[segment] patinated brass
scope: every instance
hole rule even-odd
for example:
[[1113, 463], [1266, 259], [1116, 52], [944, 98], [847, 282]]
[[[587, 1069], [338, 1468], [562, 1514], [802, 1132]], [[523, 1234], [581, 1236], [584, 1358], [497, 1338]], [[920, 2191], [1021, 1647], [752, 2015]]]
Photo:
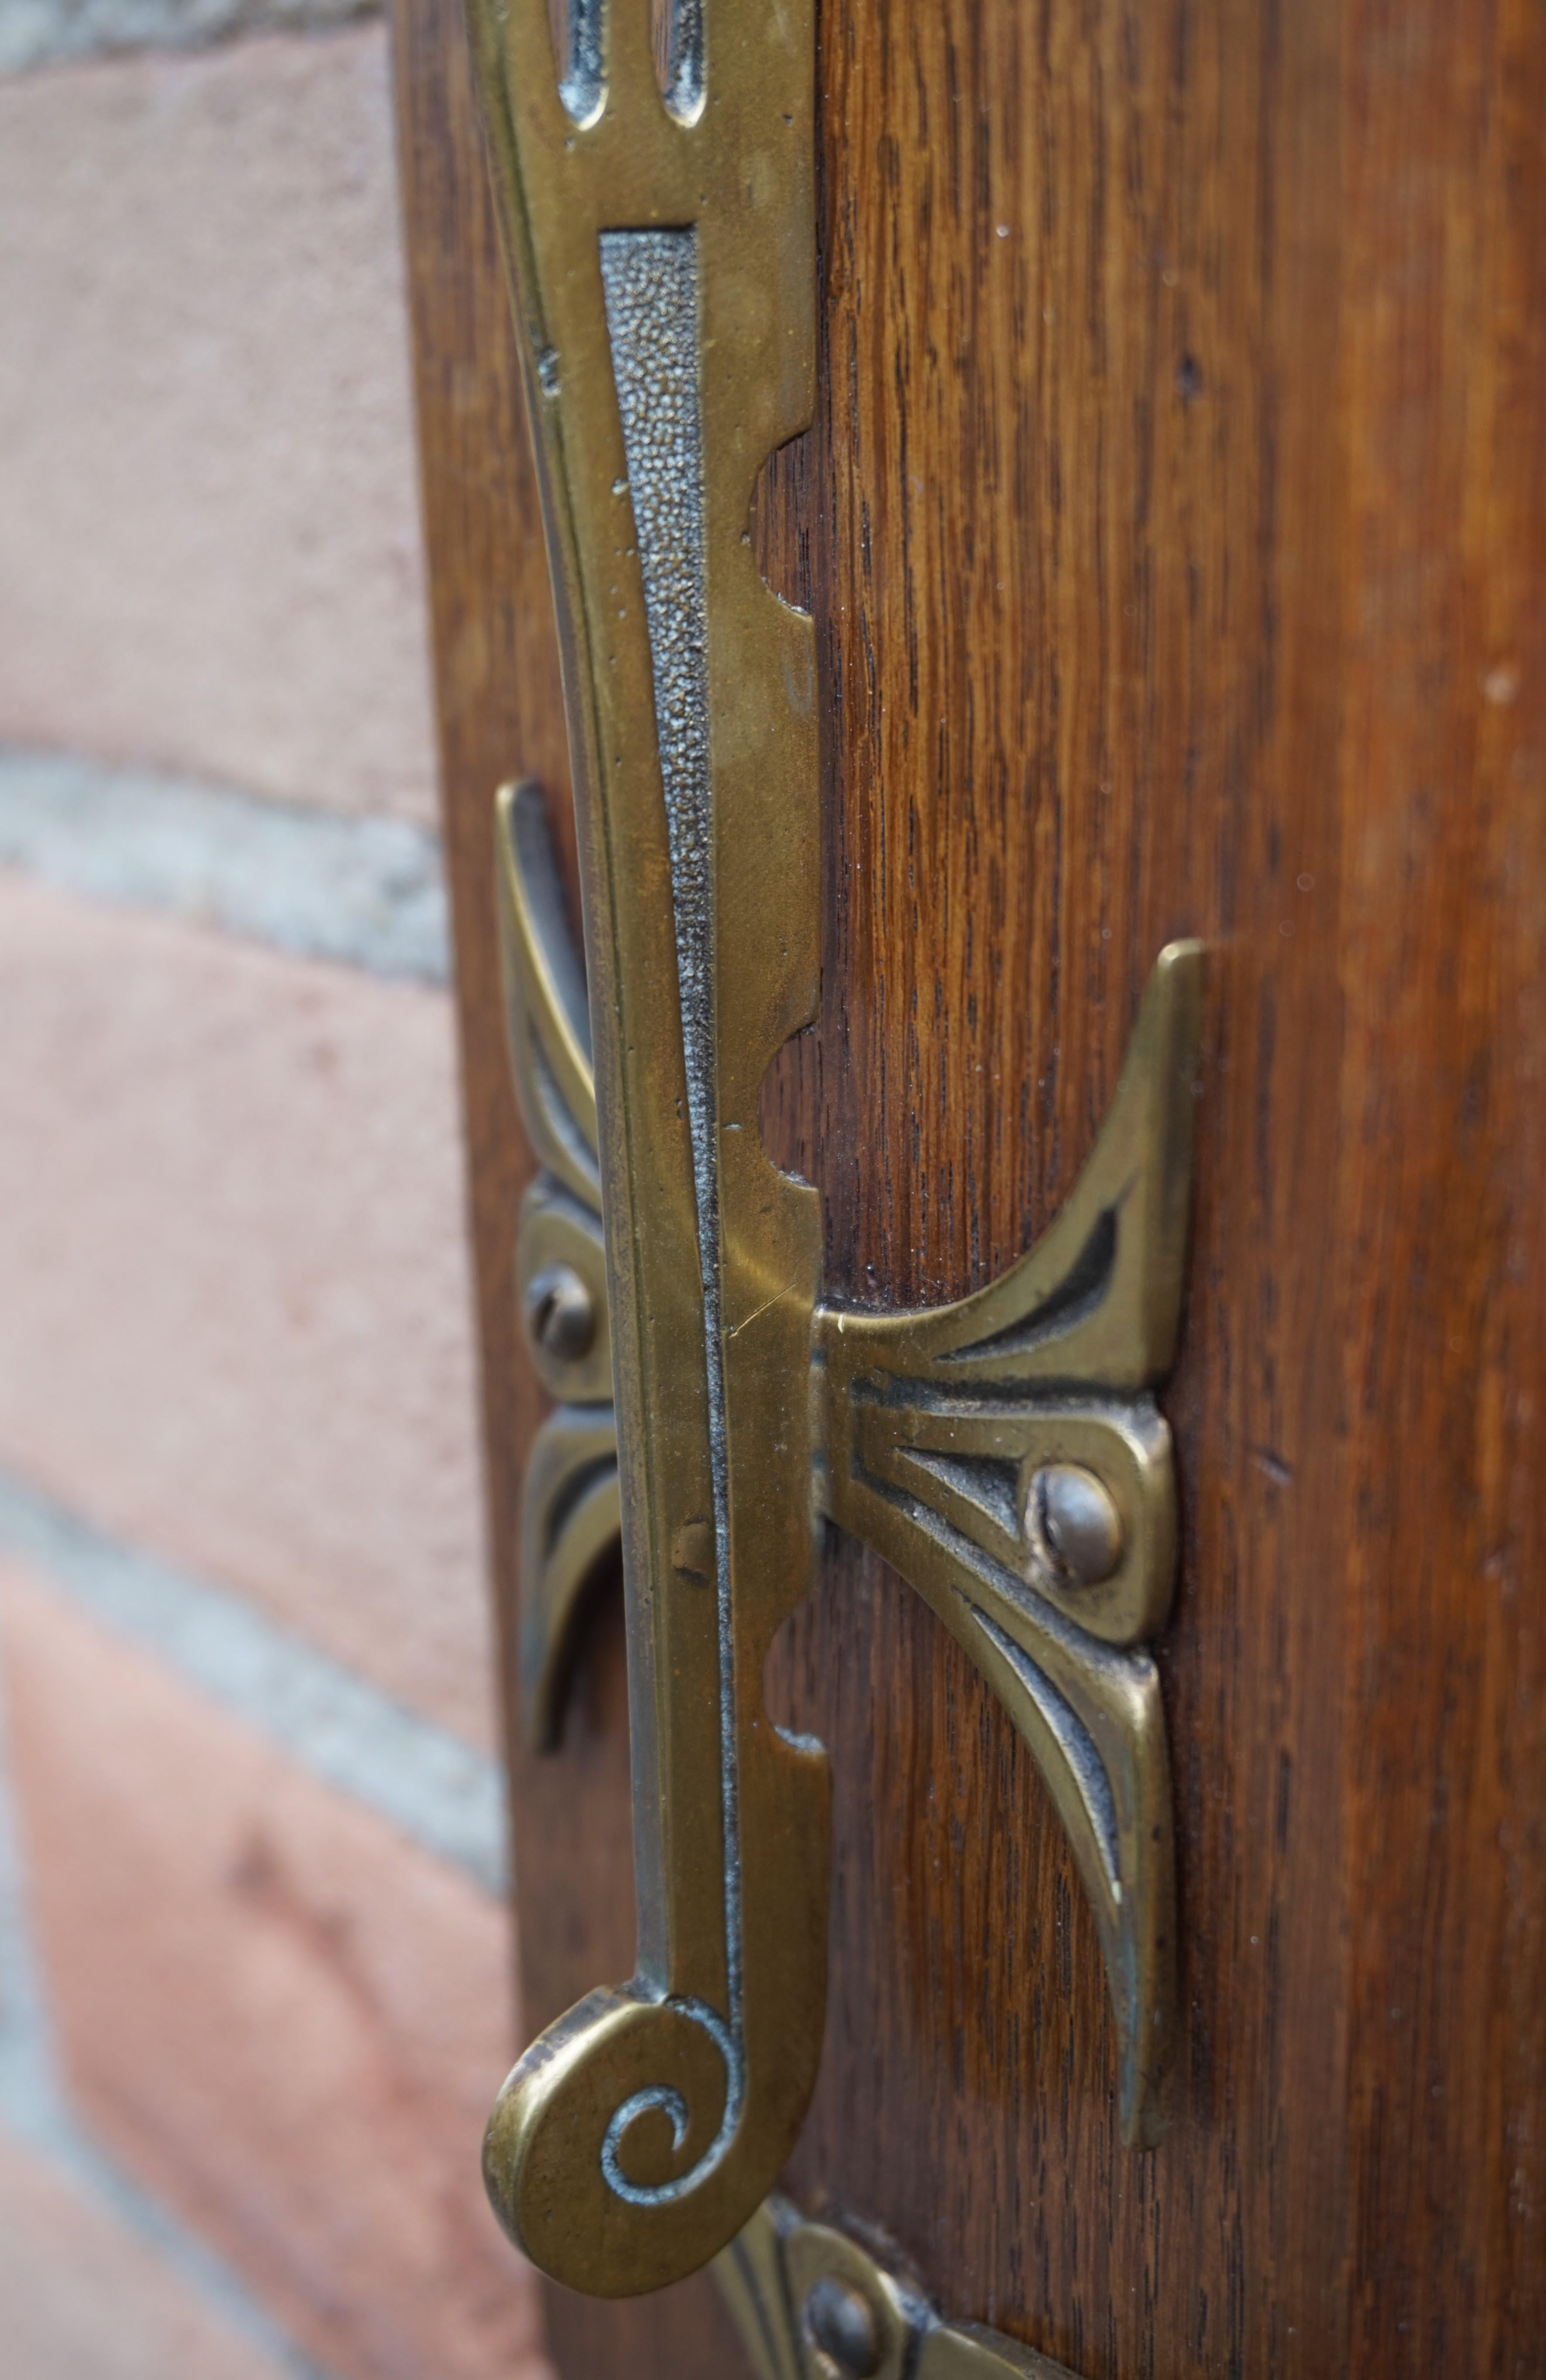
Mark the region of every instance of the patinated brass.
[[[1176, 1566], [1174, 1463], [1169, 1432], [1151, 1395], [1173, 1360], [1182, 1294], [1202, 973], [1200, 947], [1179, 943], [1158, 961], [1105, 1127], [1071, 1197], [1039, 1245], [987, 1289], [952, 1307], [877, 1315], [818, 1307], [813, 1340], [815, 1493], [825, 1513], [880, 1549], [926, 1598], [991, 1681], [1036, 1758], [1068, 1834], [1100, 1927], [1120, 2050], [1120, 2112], [1128, 2144], [1148, 2146], [1159, 2136], [1175, 2022], [1174, 1852], [1165, 1730], [1154, 1661], [1143, 1647], [1167, 1616]], [[545, 1682], [530, 1706], [537, 1742], [555, 1740], [554, 1684], [567, 1670], [579, 1608], [571, 1559], [550, 1585], [542, 1564], [528, 1560], [522, 1633], [527, 1679]], [[535, 1458], [528, 1499], [529, 1540], [542, 1541], [540, 1493], [551, 1473]], [[598, 1461], [594, 1437], [574, 1440], [577, 1460]]]
[[[1104, 1127], [1071, 1196], [1041, 1241], [1003, 1277], [947, 1308], [883, 1315], [822, 1307], [816, 1325], [820, 1501], [829, 1516], [876, 1548], [919, 1592], [988, 1678], [1033, 1754], [1060, 1814], [1099, 1925], [1120, 2046], [1120, 2119], [1129, 2145], [1150, 2145], [1159, 2137], [1174, 2032], [1175, 1925], [1172, 1814], [1163, 1709], [1154, 1660], [1142, 1645], [1168, 1615], [1177, 1553], [1171, 1435], [1151, 1393], [1175, 1359], [1184, 1279], [1202, 975], [1200, 946], [1182, 942], [1159, 957]], [[1045, 1538], [1037, 1512], [1039, 1474], [1082, 1472], [1110, 1502], [1114, 1519], [1102, 1575], [1082, 1578]]]
[[1174, 1353], [1182, 1282], [1201, 959], [1189, 944], [1161, 957], [1109, 1119], [1083, 1178], [1044, 1240], [997, 1282], [948, 1309], [875, 1316], [820, 1306], [816, 1195], [773, 1168], [759, 1140], [759, 1095], [769, 1060], [815, 1014], [818, 908], [815, 673], [810, 623], [769, 592], [747, 534], [757, 469], [810, 416], [814, 331], [810, 1], [718, 0], [706, 18], [681, 11], [670, 75], [656, 79], [647, 0], [575, 1], [565, 60], [555, 64], [542, 0], [470, 0], [480, 72], [524, 341], [565, 661], [590, 984], [569, 941], [539, 800], [530, 786], [500, 795], [500, 909], [516, 1088], [543, 1169], [521, 1212], [517, 1287], [533, 1362], [556, 1402], [528, 1472], [520, 1634], [521, 1700], [534, 1741], [553, 1744], [584, 1588], [621, 1530], [627, 1595], [639, 1942], [632, 1981], [590, 1994], [520, 2059], [491, 2117], [484, 2160], [492, 2198], [513, 2237], [559, 2281], [603, 2295], [655, 2288], [703, 2265], [749, 2221], [793, 2147], [813, 2084], [822, 2029], [829, 1837], [825, 1756], [770, 1725], [761, 1697], [767, 1646], [809, 1587], [820, 1512], [873, 1543], [930, 1602], [1001, 1694], [1049, 1783], [1099, 1920], [1121, 2043], [1123, 2131], [1134, 2143], [1155, 2137], [1173, 2022], [1174, 1885], [1163, 1716], [1147, 1638], [1168, 1610], [1176, 1544], [1171, 1441], [1151, 1396]]
[[737, 2239], [715, 2261], [713, 2271], [758, 2380], [1074, 2380], [1066, 2368], [983, 2325], [952, 2323], [940, 2315], [911, 2279], [853, 2236], [828, 2224], [805, 2220], [789, 2202], [774, 2194], [761, 2207]]
[[633, 1981], [591, 1995], [519, 2061], [492, 2116], [484, 2162], [495, 2207], [530, 2256], [561, 2281], [604, 2295], [655, 2288], [703, 2264], [749, 2218], [792, 2148], [813, 2083], [822, 2031], [829, 1834], [825, 1757], [769, 1726], [761, 1701], [766, 1647], [810, 1582], [809, 1355], [820, 1249], [815, 1194], [775, 1170], [758, 1137], [758, 1093], [773, 1051], [813, 1015], [817, 968], [817, 755], [812, 627], [764, 585], [747, 535], [754, 479], [767, 454], [810, 422], [814, 366], [813, 51], [810, 0], [724, 0], [684, 30], [663, 97], [652, 58], [649, 0], [575, 9], [566, 59], [555, 65], [544, 0], [472, 0], [471, 25], [529, 376], [565, 658], [590, 973], [627, 1608], [639, 1942]]
[[[518, 1648], [520, 1705], [527, 1731], [538, 1749], [552, 1750], [559, 1740], [564, 1686], [590, 1582], [615, 1556], [621, 1520], [610, 1329], [601, 1215], [596, 1111], [584, 969], [569, 938], [540, 793], [528, 784], [502, 788], [496, 806], [498, 904], [507, 1040], [516, 1091], [529, 1139], [543, 1169], [524, 1196], [517, 1249], [516, 1291], [532, 1363], [556, 1404], [533, 1442], [524, 1484]], [[557, 1334], [547, 1323], [554, 1278], [565, 1275], [583, 1292], [591, 1315], [589, 1334]]]

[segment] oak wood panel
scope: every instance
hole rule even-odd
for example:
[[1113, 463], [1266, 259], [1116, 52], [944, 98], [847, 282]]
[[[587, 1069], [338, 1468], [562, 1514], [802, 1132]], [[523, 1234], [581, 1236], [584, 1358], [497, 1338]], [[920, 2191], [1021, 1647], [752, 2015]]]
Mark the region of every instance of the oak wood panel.
[[[920, 1605], [858, 1548], [830, 1541], [821, 1587], [770, 1661], [770, 1698], [833, 1750], [838, 1827], [828, 2056], [794, 2182], [886, 2228], [954, 2311], [996, 2321], [1091, 2374], [1532, 2372], [1545, 2317], [1546, 1940], [1542, 1912], [1542, 1080], [1546, 1074], [1546, 15], [1535, 0], [828, 0], [821, 29], [822, 405], [814, 430], [766, 473], [756, 530], [767, 575], [816, 612], [825, 708], [823, 1014], [769, 1078], [768, 1138], [822, 1185], [830, 1284], [862, 1304], [952, 1295], [990, 1276], [1053, 1213], [1094, 1137], [1153, 953], [1174, 932], [1214, 946], [1187, 1342], [1171, 1391], [1186, 1512], [1182, 1592], [1162, 1654], [1175, 1768], [1183, 1910], [1181, 2055], [1171, 2137], [1148, 2159], [1121, 2150], [1096, 1933], [1031, 1766], [984, 1688]], [[408, 216], [481, 1294], [496, 1573], [508, 1599], [520, 1449], [533, 1409], [515, 1342], [509, 1267], [519, 1154], [493, 1007], [487, 792], [515, 766], [565, 786], [551, 619], [458, 30], [446, 0], [399, 0]], [[516, 1773], [525, 1982], [532, 2024], [629, 1962], [625, 1734], [615, 1609], [608, 1610], [563, 1756]], [[555, 2342], [571, 2374], [733, 2370], [701, 2290], [629, 2312], [555, 2303]]]
[[1336, 2362], [1345, 2179], [1335, 2024], [1326, 2022], [1341, 1921], [1336, 1850], [1338, 1615], [1299, 1590], [1336, 1562], [1329, 1499], [1291, 1489], [1294, 1466], [1334, 1462], [1311, 1387], [1337, 1349], [1331, 1314], [1309, 1283], [1333, 1225], [1329, 1171], [1291, 1184], [1277, 1152], [1328, 1148], [1340, 1008], [1319, 938], [1334, 934], [1334, 884], [1312, 909], [1293, 888], [1333, 831], [1335, 725], [1318, 702], [1335, 648], [1336, 553], [1300, 513], [1302, 599], [1283, 601], [1280, 504], [1329, 505], [1310, 446], [1334, 363], [1336, 231], [1316, 133], [1329, 14], [1281, 32], [1270, 13], [946, 7], [881, 12], [868, 42], [829, 14], [823, 31], [828, 409], [822, 422], [832, 596], [822, 607], [833, 715], [829, 926], [817, 1147], [834, 1282], [864, 1302], [955, 1295], [998, 1269], [1050, 1218], [1095, 1136], [1151, 956], [1172, 933], [1201, 930], [1218, 943], [1187, 1360], [1172, 1398], [1187, 1503], [1186, 1585], [1166, 1664], [1183, 1865], [1183, 2061], [1173, 2138], [1153, 2160], [1120, 2149], [1096, 1934], [1028, 1759], [969, 1669], [875, 1564], [846, 1551], [797, 1659], [796, 1714], [835, 1748], [842, 1852], [828, 2063], [798, 2177], [883, 2219], [956, 2308], [1013, 2327], [1087, 2373], [1271, 2368], [1272, 2340], [1293, 2326], [1303, 2370]]
[[1370, 8], [1347, 81], [1346, 546], [1361, 564], [1344, 618], [1349, 650], [1343, 739], [1347, 1033], [1341, 1105], [1345, 1167], [1345, 1355], [1339, 1403], [1348, 1434], [1346, 1597], [1354, 1636], [1345, 1835], [1349, 1867], [1348, 2087], [1357, 2194], [1350, 2360], [1401, 2372], [1538, 2370], [1543, 2351], [1542, 2094], [1546, 2082], [1546, 1632], [1541, 1625], [1546, 1490], [1541, 1473], [1546, 1031], [1546, 11], [1524, 5], [1405, 22]]

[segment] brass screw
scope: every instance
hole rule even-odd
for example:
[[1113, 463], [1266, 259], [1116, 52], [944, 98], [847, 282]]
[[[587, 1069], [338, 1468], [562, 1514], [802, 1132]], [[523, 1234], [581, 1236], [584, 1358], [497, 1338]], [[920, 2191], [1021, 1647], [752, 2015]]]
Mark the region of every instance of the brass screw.
[[547, 1356], [570, 1362], [581, 1358], [590, 1349], [595, 1337], [596, 1313], [590, 1287], [570, 1265], [556, 1264], [540, 1270], [528, 1286], [526, 1304], [528, 1323], [536, 1343]]
[[866, 2380], [877, 2371], [881, 2358], [881, 2339], [874, 2310], [866, 2297], [853, 2285], [834, 2275], [822, 2275], [806, 2295], [804, 2322], [813, 2342], [842, 2375], [851, 2375], [853, 2380]]
[[1033, 1550], [1045, 1570], [1065, 1585], [1091, 1586], [1109, 1579], [1119, 1564], [1125, 1548], [1121, 1515], [1108, 1488], [1093, 1472], [1079, 1464], [1062, 1463], [1043, 1466], [1033, 1475], [1027, 1499], [1026, 1529]]

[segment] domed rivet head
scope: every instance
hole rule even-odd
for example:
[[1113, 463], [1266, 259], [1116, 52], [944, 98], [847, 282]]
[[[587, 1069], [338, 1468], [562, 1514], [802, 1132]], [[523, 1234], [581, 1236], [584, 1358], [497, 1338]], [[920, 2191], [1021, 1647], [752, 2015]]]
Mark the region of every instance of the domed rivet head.
[[529, 1283], [526, 1299], [527, 1320], [534, 1341], [545, 1355], [558, 1360], [576, 1361], [587, 1354], [594, 1341], [596, 1327], [596, 1309], [590, 1288], [574, 1268], [560, 1263], [542, 1269]]
[[1124, 1534], [1120, 1513], [1109, 1490], [1095, 1474], [1078, 1463], [1052, 1463], [1040, 1468], [1032, 1477], [1027, 1500], [1026, 1529], [1033, 1551], [1042, 1567], [1062, 1585], [1092, 1586], [1109, 1579], [1123, 1558]]
[[824, 2275], [813, 2284], [805, 2300], [804, 2320], [810, 2340], [846, 2379], [865, 2380], [878, 2370], [881, 2359], [880, 2328], [873, 2307], [860, 2290], [834, 2275]]

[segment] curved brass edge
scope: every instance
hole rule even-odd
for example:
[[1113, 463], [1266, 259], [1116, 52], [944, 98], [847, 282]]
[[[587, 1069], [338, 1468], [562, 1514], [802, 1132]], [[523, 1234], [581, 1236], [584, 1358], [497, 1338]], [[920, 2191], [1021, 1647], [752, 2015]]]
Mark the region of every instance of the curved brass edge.
[[[495, 802], [497, 904], [507, 1043], [516, 1094], [529, 1138], [544, 1167], [524, 1194], [517, 1245], [516, 1287], [529, 1353], [545, 1390], [559, 1402], [532, 1443], [523, 1485], [517, 1644], [517, 1703], [528, 1741], [539, 1751], [554, 1751], [561, 1739], [564, 1703], [590, 1581], [616, 1548], [621, 1524], [610, 1321], [596, 1156], [597, 1118], [583, 962], [570, 937], [540, 787], [525, 781], [500, 787]], [[543, 1330], [540, 1291], [565, 1277], [589, 1318], [568, 1343]]]
[[1125, 2144], [1135, 2149], [1153, 2148], [1163, 2135], [1175, 2026], [1175, 1918], [1174, 1832], [1165, 1722], [1156, 1665], [1149, 1655], [1077, 1648], [1041, 1634], [1025, 1612], [1001, 1603], [995, 1612], [958, 1593], [940, 1615], [978, 1665], [1033, 1755], [1067, 1837], [1100, 1935], [1118, 2045], [1118, 2113]]
[[[1053, 1797], [1098, 1925], [1119, 2046], [1119, 2110], [1124, 2141], [1146, 2148], [1161, 2137], [1175, 2022], [1175, 1849], [1164, 1716], [1154, 1663], [1139, 1647], [1167, 1617], [1177, 1561], [1174, 1454], [1169, 1431], [1147, 1392], [1174, 1357], [1183, 1293], [1202, 987], [1202, 946], [1178, 942], [1163, 950], [1151, 975], [1109, 1115], [1069, 1199], [1035, 1247], [990, 1285], [950, 1306], [883, 1315], [821, 1306], [815, 1328], [819, 1507], [832, 1519], [875, 1548], [938, 1613], [1007, 1708]], [[1111, 1552], [1089, 1575], [1065, 1563], [1038, 1524], [1038, 1483], [1071, 1469], [1105, 1501]]]
[[1203, 984], [1204, 945], [1185, 940], [1165, 946], [1152, 969], [1114, 1098], [1090, 1157], [1056, 1218], [1029, 1251], [984, 1288], [948, 1306], [886, 1314], [825, 1307], [820, 1324], [820, 1344], [846, 1378], [865, 1372], [901, 1376], [945, 1395], [1037, 1383], [1075, 1383], [1087, 1391], [1133, 1391], [1156, 1385], [1174, 1363], [1183, 1297]]
[[[1175, 1572], [1176, 1520], [1173, 1453], [1169, 1430], [1150, 1396], [1116, 1400], [1067, 1392], [973, 1400], [939, 1398], [916, 1381], [880, 1382], [862, 1375], [850, 1384], [847, 1417], [851, 1439], [846, 1465], [880, 1497], [905, 1511], [934, 1515], [992, 1567], [1004, 1571], [1089, 1634], [1113, 1645], [1129, 1645], [1153, 1636], [1168, 1617]], [[1106, 1577], [1080, 1580], [1052, 1558], [1032, 1517], [1038, 1481], [1056, 1466], [1072, 1466], [1100, 1480], [1110, 1502], [1118, 1547]]]
[[784, 2253], [784, 2235], [799, 2218], [790, 2203], [775, 2195], [768, 2198], [711, 2266], [724, 2302], [748, 2352], [757, 2380], [806, 2380], [797, 2311], [791, 2302]]
[[545, 1420], [532, 1445], [523, 1487], [521, 1580], [522, 1589], [518, 1628], [519, 1704], [526, 1738], [539, 1753], [555, 1750], [561, 1739], [565, 1698], [590, 1582], [618, 1549], [621, 1516], [615, 1414], [609, 1406], [561, 1406]]
[[516, 1092], [528, 1138], [542, 1164], [599, 1217], [598, 1124], [584, 970], [566, 927], [563, 895], [540, 788], [530, 780], [501, 787], [496, 796], [496, 894], [506, 1036]]
[[[786, 2198], [770, 2197], [712, 2265], [715, 2278], [759, 2380], [829, 2380], [837, 2368], [862, 2369], [877, 2380], [1075, 2380], [1065, 2367], [982, 2325], [956, 2323], [943, 2317], [911, 2281], [847, 2232], [828, 2224], [805, 2220]], [[841, 2368], [822, 2346], [823, 2335], [834, 2344], [849, 2343], [851, 2359]]]
[[1063, 1825], [1099, 1929], [1118, 2044], [1118, 2104], [1123, 2139], [1129, 2147], [1150, 2148], [1162, 2136], [1175, 2028], [1175, 1939], [1174, 1833], [1164, 1716], [1155, 1665], [1149, 1654], [1115, 1648], [1086, 1634], [930, 1510], [882, 1493], [858, 1475], [836, 1467], [827, 1510], [840, 1524], [872, 1546], [930, 1606], [981, 1670], [1035, 1760]]

